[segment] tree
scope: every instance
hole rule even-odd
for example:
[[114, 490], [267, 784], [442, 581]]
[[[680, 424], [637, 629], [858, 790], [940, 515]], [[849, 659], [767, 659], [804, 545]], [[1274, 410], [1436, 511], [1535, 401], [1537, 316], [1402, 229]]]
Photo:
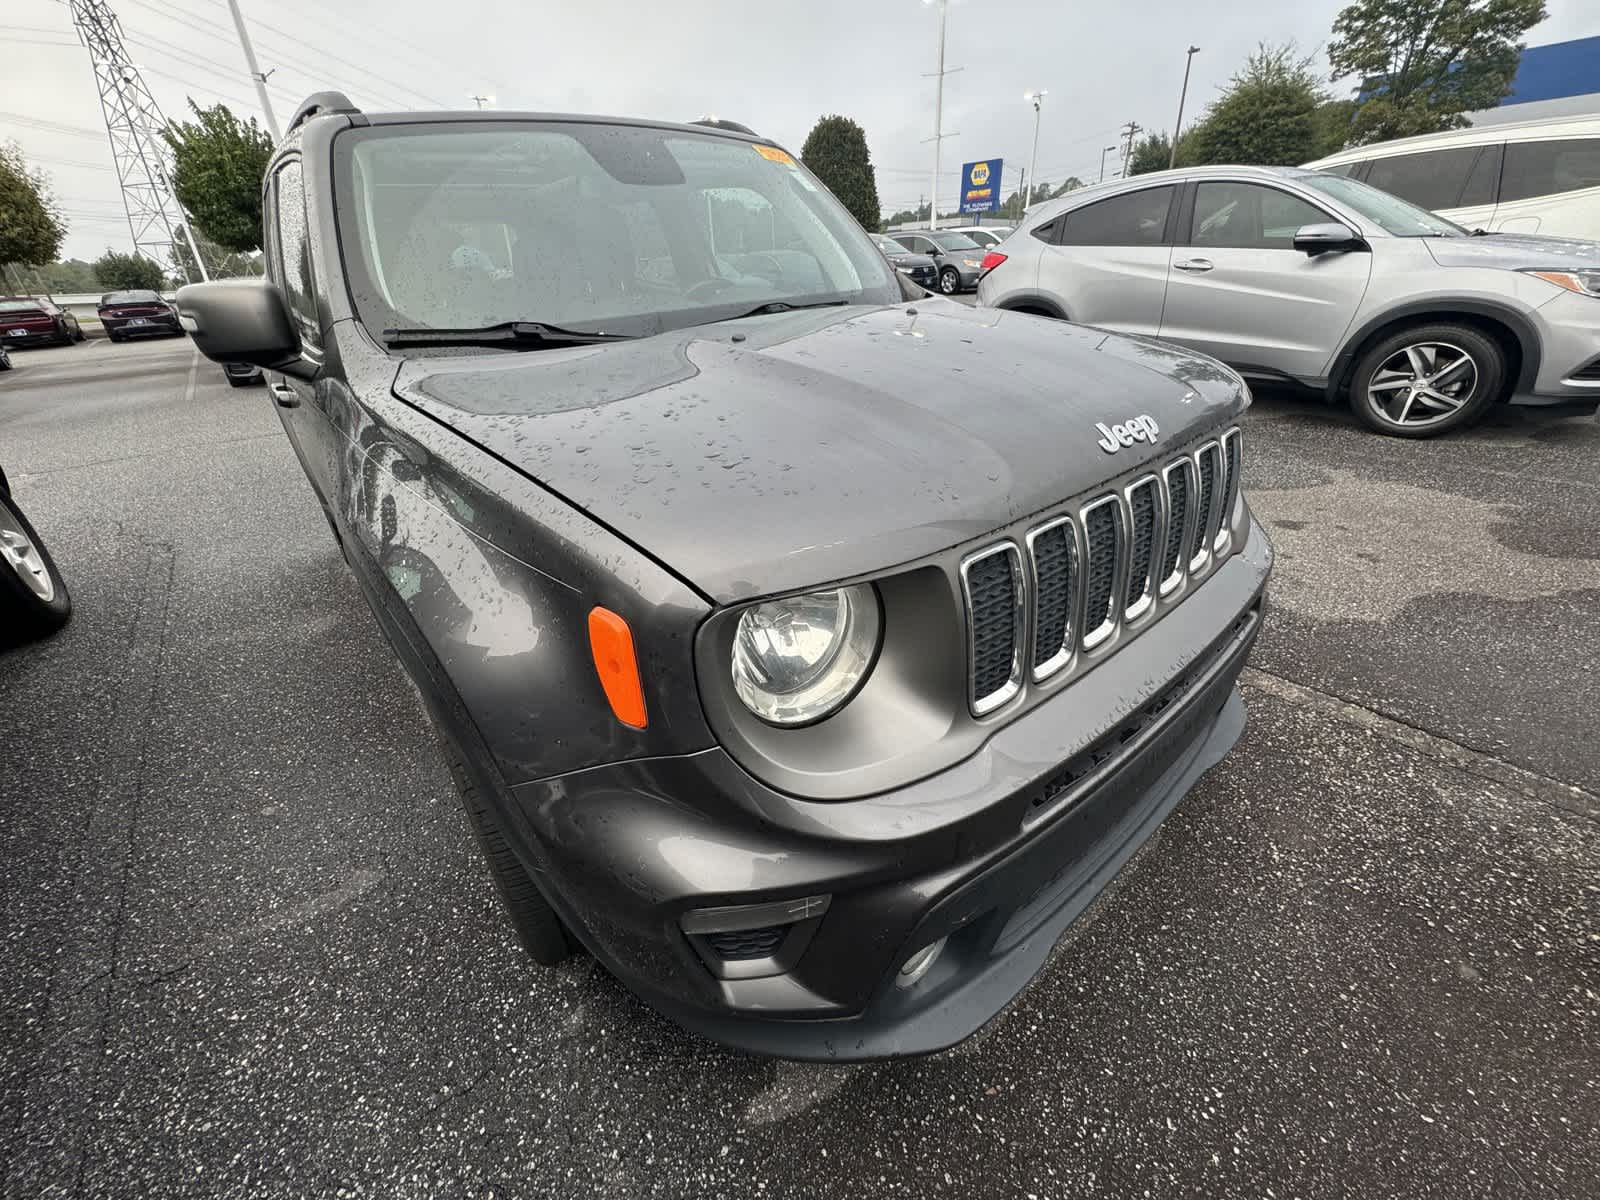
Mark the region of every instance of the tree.
[[66, 231], [47, 179], [42, 172], [29, 168], [18, 146], [14, 143], [0, 144], [0, 269], [53, 262]]
[[1327, 100], [1318, 106], [1313, 115], [1315, 145], [1314, 158], [1321, 158], [1338, 152], [1348, 145], [1353, 134], [1353, 119], [1358, 107], [1354, 100]]
[[75, 258], [41, 265], [33, 272], [41, 281], [43, 289], [50, 293], [87, 293], [100, 290], [101, 286], [90, 263]]
[[94, 274], [100, 286], [107, 290], [161, 290], [166, 284], [165, 272], [159, 264], [136, 254], [125, 254], [109, 249], [93, 265]]
[[1158, 133], [1149, 133], [1135, 145], [1127, 172], [1131, 176], [1169, 169], [1172, 149], [1171, 137], [1163, 131]]
[[878, 229], [880, 210], [874, 172], [863, 129], [855, 121], [843, 116], [829, 115], [820, 118], [805, 140], [801, 156], [804, 163], [833, 193], [866, 230]]
[[245, 253], [260, 248], [262, 237], [261, 190], [264, 173], [273, 148], [270, 137], [251, 119], [242, 123], [224, 103], [203, 109], [191, 99], [188, 104], [196, 119], [191, 122], [170, 122], [163, 135], [174, 153], [173, 188], [178, 200], [192, 217], [195, 228], [224, 249]]
[[1348, 139], [1355, 145], [1466, 125], [1463, 113], [1495, 107], [1509, 92], [1522, 50], [1521, 37], [1547, 15], [1543, 0], [1355, 0], [1336, 17], [1327, 53], [1336, 76], [1359, 76], [1364, 82]]
[[1262, 44], [1202, 117], [1179, 141], [1186, 165], [1217, 164], [1295, 165], [1317, 157], [1316, 109], [1328, 99], [1324, 83], [1311, 68], [1311, 59], [1301, 56], [1292, 42], [1277, 47]]

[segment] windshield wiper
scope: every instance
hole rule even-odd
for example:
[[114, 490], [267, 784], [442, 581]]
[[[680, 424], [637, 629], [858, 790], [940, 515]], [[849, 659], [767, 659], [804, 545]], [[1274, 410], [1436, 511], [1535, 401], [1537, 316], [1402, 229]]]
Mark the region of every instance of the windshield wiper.
[[1491, 231], [1481, 228], [1476, 228], [1471, 231], [1470, 236], [1475, 237], [1497, 236], [1499, 231]]
[[809, 308], [845, 306], [850, 302], [843, 299], [798, 304], [782, 301], [770, 301], [733, 317], [723, 318], [723, 320], [736, 320]]
[[392, 328], [383, 330], [384, 345], [391, 347], [417, 345], [510, 346], [520, 348], [534, 348], [590, 344], [618, 340], [629, 340], [633, 335], [599, 332], [576, 331], [538, 322], [514, 320], [477, 328]]

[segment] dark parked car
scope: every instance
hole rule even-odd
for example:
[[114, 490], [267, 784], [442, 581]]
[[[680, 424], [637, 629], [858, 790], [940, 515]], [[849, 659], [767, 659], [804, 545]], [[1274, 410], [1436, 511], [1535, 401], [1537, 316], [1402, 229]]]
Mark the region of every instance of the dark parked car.
[[12, 495], [4, 472], [0, 469], [0, 646], [8, 646], [52, 632], [66, 623], [71, 613], [71, 601], [64, 581], [52, 558]]
[[965, 234], [951, 230], [895, 231], [894, 239], [914, 252], [929, 256], [938, 268], [938, 291], [950, 295], [974, 289], [982, 273], [981, 264], [986, 251]]
[[155, 334], [183, 336], [176, 309], [161, 298], [157, 292], [150, 290], [126, 290], [110, 292], [102, 296], [96, 312], [110, 340], [116, 343], [131, 337]]
[[325, 92], [301, 107], [268, 167], [264, 205], [268, 279], [186, 286], [177, 301], [202, 353], [266, 367], [286, 431], [380, 625], [427, 701], [491, 871], [525, 948], [546, 964], [582, 945], [648, 1002], [694, 1030], [752, 1051], [835, 1060], [933, 1051], [967, 1036], [1005, 1006], [1040, 968], [1055, 941], [1239, 735], [1245, 714], [1234, 682], [1257, 633], [1272, 551], [1240, 494], [1242, 380], [1205, 356], [1013, 313], [982, 313], [926, 296], [893, 270], [835, 198], [786, 151], [752, 134], [688, 125], [502, 113], [360, 115], [343, 95]]
[[871, 234], [872, 239], [894, 267], [920, 287], [932, 291], [938, 288], [938, 274], [934, 261], [928, 256], [914, 253], [890, 237], [879, 234]]
[[249, 363], [222, 363], [225, 377], [232, 387], [240, 387], [264, 385], [266, 381], [264, 372], [259, 367]]
[[75, 316], [49, 299], [30, 296], [0, 297], [0, 340], [11, 347], [40, 344], [67, 344], [83, 340], [83, 334]]

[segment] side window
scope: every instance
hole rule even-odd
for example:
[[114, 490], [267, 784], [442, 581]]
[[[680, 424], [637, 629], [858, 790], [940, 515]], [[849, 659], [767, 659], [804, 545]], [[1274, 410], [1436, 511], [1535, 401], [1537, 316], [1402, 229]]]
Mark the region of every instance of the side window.
[[292, 160], [277, 172], [274, 182], [276, 228], [277, 272], [302, 342], [314, 346], [320, 345], [320, 325], [317, 317], [314, 280], [310, 264], [301, 164]]
[[1303, 225], [1325, 223], [1331, 219], [1324, 211], [1297, 197], [1272, 187], [1240, 182], [1201, 182], [1196, 189], [1193, 230], [1190, 244], [1197, 246], [1292, 249], [1295, 232]]
[[1459, 203], [1463, 207], [1495, 204], [1500, 182], [1503, 146], [1496, 144], [1481, 148], [1477, 158], [1467, 178]]
[[1087, 246], [1128, 246], [1160, 244], [1175, 191], [1173, 186], [1161, 186], [1118, 196], [1091, 204], [1064, 214], [1059, 240], [1061, 244]]
[[1427, 210], [1449, 209], [1459, 206], [1462, 193], [1478, 152], [1478, 147], [1464, 147], [1374, 159], [1365, 180], [1369, 184]]
[[1064, 222], [1064, 217], [1060, 215], [1038, 226], [1029, 231], [1032, 236], [1048, 244], [1052, 244], [1058, 241], [1059, 235]]
[[1509, 144], [1506, 148], [1499, 201], [1506, 202], [1600, 186], [1600, 137]]
[[931, 250], [931, 246], [925, 239], [914, 236], [908, 236], [897, 239], [913, 252], [920, 254], [928, 254]]

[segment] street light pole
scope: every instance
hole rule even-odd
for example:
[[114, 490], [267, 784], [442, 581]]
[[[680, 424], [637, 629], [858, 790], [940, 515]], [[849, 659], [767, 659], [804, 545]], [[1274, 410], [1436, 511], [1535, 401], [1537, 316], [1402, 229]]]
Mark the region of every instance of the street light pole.
[[1040, 89], [1025, 93], [1024, 99], [1032, 103], [1036, 114], [1034, 136], [1027, 178], [1028, 192], [1023, 204], [1024, 212], [1030, 206], [1033, 190], [1036, 186], [1036, 165], [1042, 101], [1048, 91]]
[[1182, 120], [1193, 55], [1200, 51], [1199, 47], [1192, 45], [1187, 50], [1185, 71], [1178, 109], [1177, 117], [1172, 135], [1171, 150], [1169, 157], [1169, 170], [1174, 167]]
[[237, 0], [227, 0], [244, 55], [249, 73], [254, 83], [268, 130], [275, 144], [280, 139], [280, 133], [265, 85], [267, 75], [260, 72], [254, 51]]
[[1103, 148], [1100, 163], [1100, 168], [1098, 182], [1103, 182], [1105, 175], [1105, 157], [1107, 153], [1119, 149], [1119, 146], [1115, 145]]
[[931, 181], [929, 229], [937, 229], [937, 200], [942, 140], [942, 91], [945, 72], [945, 47], [948, 0], [937, 0], [939, 11], [939, 28], [936, 79], [935, 125], [933, 138], [934, 148], [933, 172]]

